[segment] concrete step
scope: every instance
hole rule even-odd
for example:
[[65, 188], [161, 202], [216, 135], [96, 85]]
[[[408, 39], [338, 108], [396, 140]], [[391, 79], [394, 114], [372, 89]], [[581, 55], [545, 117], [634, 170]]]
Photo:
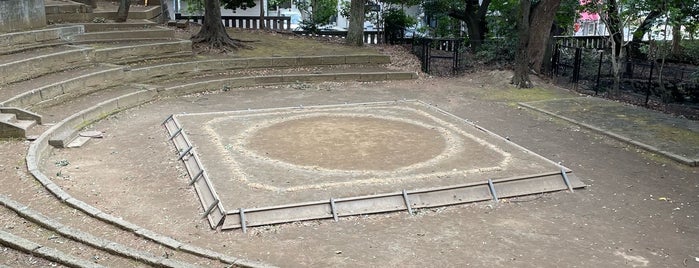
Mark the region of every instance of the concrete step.
[[36, 125], [36, 121], [32, 120], [18, 120], [14, 114], [10, 114], [0, 113], [0, 138], [26, 138], [27, 132], [29, 129]]
[[62, 39], [68, 36], [75, 35], [84, 32], [84, 27], [80, 25], [71, 25], [28, 31], [19, 32], [4, 34], [0, 34], [0, 55], [18, 53], [23, 51], [67, 44]]
[[30, 129], [32, 127], [36, 125], [36, 121], [30, 120], [17, 120], [14, 122], [12, 122], [16, 125], [20, 127], [26, 131]]
[[192, 55], [192, 43], [188, 40], [171, 40], [173, 41], [155, 42], [151, 41], [145, 42], [117, 42], [109, 44], [100, 44], [101, 46], [95, 50], [94, 56], [94, 60], [99, 62], [122, 63], [134, 62], [172, 56], [181, 56]]
[[0, 114], [0, 122], [12, 122], [16, 121], [16, 116], [15, 114], [1, 113]]
[[306, 86], [305, 83], [331, 82], [353, 81], [366, 82], [372, 82], [398, 80], [408, 80], [417, 78], [417, 74], [412, 72], [385, 70], [381, 71], [351, 70], [315, 73], [306, 71], [292, 72], [281, 74], [274, 68], [274, 72], [260, 73], [249, 73], [246, 75], [232, 76], [228, 74], [220, 74], [209, 76], [196, 77], [182, 80], [158, 83], [164, 88], [158, 92], [163, 96], [175, 96], [200, 92], [204, 91], [229, 90], [233, 88], [252, 87], [263, 85], [292, 84], [297, 84], [301, 83], [300, 86]]
[[[199, 72], [194, 70], [187, 73], [177, 73], [160, 77], [154, 76], [149, 79], [142, 79], [143, 82], [160, 85], [164, 87], [168, 87], [191, 83], [204, 82], [210, 80], [217, 80], [231, 78], [238, 78], [255, 77], [261, 80], [265, 80], [265, 77], [281, 77], [285, 76], [290, 77], [316, 77], [318, 81], [333, 81], [339, 79], [337, 75], [342, 76], [350, 76], [362, 74], [366, 77], [370, 75], [378, 77], [382, 74], [406, 73], [404, 72], [396, 72], [381, 66], [369, 65], [334, 65], [332, 66], [312, 66], [297, 68], [253, 68], [226, 70], [209, 72]], [[375, 79], [375, 81], [386, 80], [395, 80], [384, 75], [385, 79]], [[412, 79], [417, 78], [412, 76], [406, 74], [408, 79]], [[137, 72], [138, 70], [131, 70]]]
[[90, 55], [93, 49], [73, 46], [56, 46], [6, 55], [0, 55], [0, 73], [3, 74], [0, 78], [0, 85], [26, 80], [46, 74], [72, 68], [84, 66], [90, 64]]
[[45, 102], [32, 107], [32, 111], [42, 115], [44, 122], [55, 123], [60, 121], [69, 116], [107, 100], [145, 89], [149, 89], [150, 87], [146, 85], [132, 84], [127, 84], [102, 89], [87, 93], [78, 96], [74, 96], [62, 102]]
[[67, 24], [70, 25], [78, 25], [84, 27], [85, 32], [88, 33], [96, 32], [111, 31], [139, 30], [150, 29], [158, 27], [158, 24], [152, 21], [140, 19], [136, 20], [130, 19], [125, 22], [117, 23], [113, 22], [97, 23], [87, 22], [76, 24]]
[[161, 27], [154, 27], [150, 29], [136, 30], [106, 31], [86, 33], [72, 36], [67, 39], [74, 43], [78, 42], [82, 43], [87, 42], [106, 42], [125, 41], [148, 40], [170, 40], [175, 38], [174, 34], [174, 30]]
[[[28, 80], [5, 85], [0, 85], [0, 105], [12, 107], [25, 107], [30, 106], [35, 102], [30, 99], [21, 100], [29, 96], [19, 96], [25, 94], [38, 94], [39, 102], [44, 100], [41, 96], [41, 91], [47, 91], [62, 92], [71, 91], [76, 88], [85, 87], [89, 87], [96, 84], [101, 84], [107, 86], [112, 86], [107, 83], [107, 76], [97, 77], [93, 75], [119, 67], [114, 65], [102, 64], [92, 64], [85, 66], [64, 70], [44, 75]], [[90, 77], [89, 81], [77, 81]]]
[[95, 263], [64, 252], [52, 247], [36, 243], [24, 238], [4, 231], [0, 231], [0, 244], [4, 245], [22, 252], [61, 264], [67, 267], [105, 267], [96, 263]]
[[45, 0], [45, 12], [47, 16], [55, 14], [68, 14], [85, 13], [89, 13], [93, 11], [93, 9], [91, 6], [81, 3], [68, 0]]
[[[90, 12], [68, 13], [56, 13], [46, 14], [47, 21], [50, 23], [67, 23], [90, 22], [97, 19], [101, 20], [112, 21], [116, 19], [116, 9], [105, 9], [97, 7]], [[131, 6], [128, 16], [128, 19], [139, 20], [145, 20], [157, 18], [161, 13], [161, 6], [155, 6], [143, 7], [141, 6]]]

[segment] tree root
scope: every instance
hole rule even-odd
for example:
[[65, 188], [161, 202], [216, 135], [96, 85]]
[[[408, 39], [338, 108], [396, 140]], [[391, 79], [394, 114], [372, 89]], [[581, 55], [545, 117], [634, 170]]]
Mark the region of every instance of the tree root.
[[212, 34], [205, 34], [199, 33], [199, 34], [192, 36], [191, 40], [193, 44], [211, 49], [217, 50], [221, 50], [225, 52], [229, 52], [241, 49], [252, 49], [253, 47], [244, 43], [254, 42], [255, 41], [250, 41], [235, 39], [229, 37], [224, 35]]

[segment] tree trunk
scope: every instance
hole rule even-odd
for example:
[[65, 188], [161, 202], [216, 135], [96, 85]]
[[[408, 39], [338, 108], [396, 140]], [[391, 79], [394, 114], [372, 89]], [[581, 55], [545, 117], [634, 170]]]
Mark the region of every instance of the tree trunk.
[[130, 5], [130, 0], [120, 0], [119, 6], [117, 11], [117, 15], [115, 21], [118, 22], [125, 22], [127, 19], [129, 11]]
[[672, 40], [671, 55], [676, 56], [674, 57], [681, 56], [682, 52], [681, 42], [682, 40], [681, 29], [681, 25], [677, 22], [672, 28], [672, 35], [673, 39]]
[[264, 0], [260, 0], [260, 11], [259, 16], [260, 14], [259, 21], [259, 25], [260, 29], [267, 29], [267, 27], [264, 17], [265, 19], [265, 15]]
[[482, 0], [482, 2], [479, 6], [479, 0], [465, 0], [465, 10], [461, 11], [457, 10], [453, 10], [448, 13], [451, 17], [464, 21], [466, 25], [469, 39], [469, 43], [473, 51], [478, 50], [483, 43], [487, 32], [487, 25], [486, 16], [491, 0]]
[[529, 59], [529, 63], [532, 69], [538, 73], [542, 73], [546, 72], [542, 68], [543, 61], [548, 59], [544, 59], [547, 47], [550, 43], [550, 35], [554, 18], [560, 4], [561, 0], [542, 0], [532, 7], [530, 19], [529, 42], [527, 50]]
[[612, 89], [609, 92], [610, 97], [618, 95], [620, 89], [622, 72], [622, 66], [625, 59], [624, 52], [622, 49], [623, 45], [623, 37], [622, 33], [623, 29], [618, 6], [616, 0], [608, 0], [607, 5], [607, 14], [608, 18], [604, 21], [610, 34], [610, 41], [612, 46], [611, 50], [612, 54], [612, 67], [614, 75], [614, 81]]
[[529, 76], [529, 62], [527, 52], [528, 50], [529, 40], [531, 0], [520, 0], [517, 29], [518, 33], [518, 44], [515, 59], [514, 74], [510, 82], [518, 88], [530, 88], [533, 86]]
[[633, 58], [643, 58], [640, 49], [640, 45], [643, 39], [643, 36], [650, 30], [653, 21], [659, 17], [662, 13], [658, 10], [652, 10], [644, 19], [637, 29], [633, 32], [632, 36], [632, 40], [629, 47], [629, 56]]
[[219, 0], [205, 0], [204, 4], [205, 12], [202, 26], [199, 32], [191, 38], [193, 43], [202, 43], [211, 48], [221, 49], [226, 50], [230, 48], [234, 49], [245, 48], [250, 48], [239, 40], [235, 40], [231, 38], [226, 31], [221, 19], [220, 2]]
[[363, 0], [351, 0], [350, 5], [350, 11], [349, 26], [346, 40], [346, 44], [353, 46], [363, 46], [364, 36], [363, 28], [365, 17], [365, 11], [364, 13], [365, 1]]

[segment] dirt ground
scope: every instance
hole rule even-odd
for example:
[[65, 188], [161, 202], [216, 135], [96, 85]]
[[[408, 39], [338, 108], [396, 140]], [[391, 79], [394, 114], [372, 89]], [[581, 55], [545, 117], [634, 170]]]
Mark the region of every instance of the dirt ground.
[[[239, 257], [262, 261], [284, 267], [465, 267], [699, 267], [699, 206], [699, 169], [686, 167], [573, 125], [517, 106], [515, 101], [530, 101], [576, 96], [565, 90], [547, 86], [526, 90], [515, 90], [507, 86], [509, 72], [494, 71], [471, 74], [462, 77], [379, 83], [325, 83], [307, 87], [284, 86], [242, 89], [161, 100], [112, 116], [88, 128], [105, 131], [105, 138], [91, 141], [83, 148], [58, 150], [44, 163], [45, 172], [76, 198], [135, 223], [180, 240]], [[420, 210], [414, 217], [403, 212], [343, 218], [338, 222], [327, 220], [251, 228], [248, 232], [210, 230], [201, 213], [194, 191], [186, 185], [186, 174], [160, 123], [171, 113], [218, 111], [400, 100], [418, 99], [470, 120], [537, 153], [572, 169], [590, 187], [573, 193], [559, 192], [484, 203]], [[16, 172], [8, 167], [3, 176]], [[21, 154], [22, 146], [13, 146], [20, 151], [11, 154]], [[69, 165], [54, 165], [62, 160]]]

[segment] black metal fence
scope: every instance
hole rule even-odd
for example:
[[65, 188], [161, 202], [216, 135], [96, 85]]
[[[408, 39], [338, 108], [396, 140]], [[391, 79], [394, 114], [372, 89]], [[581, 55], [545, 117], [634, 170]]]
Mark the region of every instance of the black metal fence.
[[441, 75], [444, 74], [455, 74], [462, 68], [464, 47], [463, 44], [463, 39], [457, 38], [417, 38], [410, 40], [412, 45], [412, 53], [416, 55], [420, 60], [422, 69], [425, 73]]
[[[621, 78], [620, 83], [620, 93], [631, 97], [642, 98], [640, 102], [647, 104], [652, 99], [667, 103], [699, 104], [699, 68], [693, 65], [668, 62], [663, 63], [659, 60], [646, 60], [627, 58], [620, 63]], [[568, 41], [566, 37], [556, 37], [557, 41], [553, 56], [553, 74], [557, 82], [572, 84], [574, 89], [582, 91], [592, 91], [596, 94], [609, 91], [613, 87], [614, 81], [614, 70], [610, 53], [611, 49], [608, 44], [589, 42], [579, 37], [577, 43]], [[602, 40], [607, 37], [592, 37], [597, 40]]]

